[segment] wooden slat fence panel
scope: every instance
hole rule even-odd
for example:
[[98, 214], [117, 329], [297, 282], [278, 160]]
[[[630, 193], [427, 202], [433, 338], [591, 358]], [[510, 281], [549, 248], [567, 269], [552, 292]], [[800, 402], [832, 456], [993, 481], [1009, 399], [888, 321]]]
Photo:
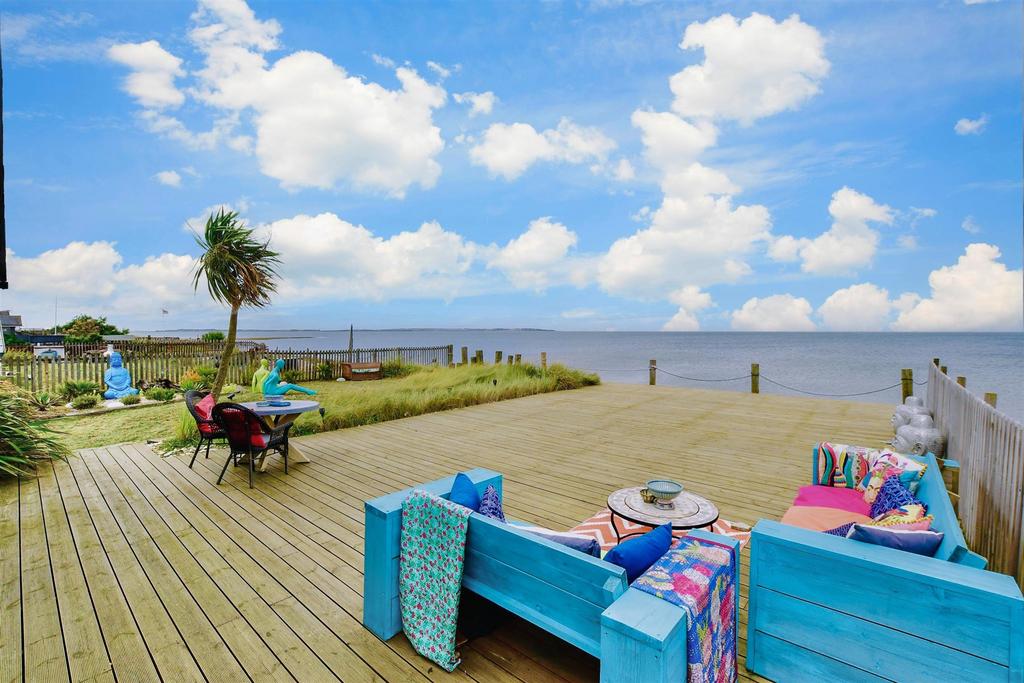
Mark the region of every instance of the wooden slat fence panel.
[[1024, 588], [1024, 542], [1021, 535], [1024, 530], [1024, 426], [991, 406], [930, 363], [926, 406], [933, 414], [936, 426], [947, 438], [946, 457], [960, 462], [959, 489], [959, 513], [966, 538], [972, 549], [988, 558], [990, 569], [1015, 576], [1019, 584]]

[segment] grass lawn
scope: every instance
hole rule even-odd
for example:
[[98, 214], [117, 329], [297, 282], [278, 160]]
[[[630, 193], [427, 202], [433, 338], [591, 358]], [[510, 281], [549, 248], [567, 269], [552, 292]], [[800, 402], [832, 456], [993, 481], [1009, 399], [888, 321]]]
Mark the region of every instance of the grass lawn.
[[[303, 414], [297, 421], [292, 434], [306, 434], [386, 421], [399, 418], [559, 390], [572, 389], [599, 383], [598, 376], [555, 365], [543, 372], [537, 366], [523, 365], [486, 365], [451, 368], [403, 366], [397, 371], [406, 375], [377, 381], [355, 382], [308, 382], [303, 384], [319, 392], [316, 398], [325, 410], [323, 421], [317, 412]], [[119, 410], [78, 417], [53, 419], [48, 425], [61, 432], [61, 439], [73, 449], [95, 447], [116, 443], [161, 440], [169, 448], [185, 446], [196, 438], [195, 424], [183, 404], [178, 403]], [[237, 402], [255, 400], [253, 393], [245, 392], [234, 397]]]

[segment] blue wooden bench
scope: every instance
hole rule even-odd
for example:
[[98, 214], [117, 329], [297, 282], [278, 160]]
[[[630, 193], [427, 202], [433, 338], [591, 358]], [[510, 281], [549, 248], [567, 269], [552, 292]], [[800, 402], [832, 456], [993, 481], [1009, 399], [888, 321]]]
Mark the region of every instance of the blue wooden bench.
[[933, 454], [924, 456], [928, 466], [916, 495], [935, 517], [932, 527], [946, 534], [934, 558], [922, 556], [765, 520], [756, 523], [751, 538], [748, 626], [746, 663], [749, 670], [778, 681], [1014, 681], [1024, 681], [1024, 598], [1012, 577], [983, 570], [986, 560], [968, 549]]
[[[686, 613], [680, 608], [647, 593], [629, 587], [622, 568], [476, 513], [470, 517], [462, 586], [600, 659], [602, 683], [678, 683], [686, 680]], [[411, 488], [365, 502], [364, 626], [385, 641], [402, 631], [398, 591], [398, 566], [402, 503]], [[502, 475], [485, 469], [467, 471], [480, 493], [490, 484], [502, 492]], [[414, 487], [447, 498], [454, 480], [453, 476]], [[739, 558], [739, 543], [728, 537], [695, 530], [690, 535], [730, 546]], [[735, 580], [739, 586], [738, 561]]]

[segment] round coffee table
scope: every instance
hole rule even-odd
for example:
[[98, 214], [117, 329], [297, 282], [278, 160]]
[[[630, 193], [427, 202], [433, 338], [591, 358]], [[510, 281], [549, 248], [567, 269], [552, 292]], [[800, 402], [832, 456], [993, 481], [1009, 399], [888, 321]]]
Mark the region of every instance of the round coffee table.
[[662, 508], [652, 503], [645, 503], [639, 494], [643, 487], [637, 486], [620, 489], [614, 492], [608, 497], [608, 507], [611, 512], [611, 520], [618, 542], [633, 536], [641, 535], [647, 532], [637, 532], [621, 535], [615, 521], [615, 517], [646, 526], [655, 527], [671, 522], [673, 530], [685, 530], [708, 527], [719, 519], [719, 511], [714, 504], [702, 497], [685, 490], [674, 499], [672, 508]]

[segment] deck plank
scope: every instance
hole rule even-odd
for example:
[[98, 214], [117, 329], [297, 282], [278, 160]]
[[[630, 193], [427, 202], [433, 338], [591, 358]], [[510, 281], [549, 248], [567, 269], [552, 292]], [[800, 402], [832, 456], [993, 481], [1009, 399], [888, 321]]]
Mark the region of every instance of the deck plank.
[[[177, 680], [300, 680], [584, 683], [597, 680], [598, 661], [539, 629], [514, 617], [462, 647], [463, 664], [450, 675], [416, 654], [402, 634], [383, 644], [362, 627], [363, 500], [479, 465], [504, 473], [506, 512], [517, 518], [558, 529], [569, 528], [604, 506], [609, 491], [655, 476], [669, 476], [713, 500], [727, 520], [745, 522], [780, 517], [810, 473], [810, 445], [824, 438], [872, 445], [888, 435], [888, 408], [882, 405], [660, 387], [608, 385], [497, 403], [301, 438], [312, 463], [292, 466], [287, 476], [277, 461], [248, 488], [247, 473], [230, 467], [222, 485], [214, 484], [226, 456], [220, 448], [189, 469], [191, 453], [162, 457], [145, 444], [127, 444], [83, 451], [69, 462], [40, 467], [39, 478], [0, 484], [0, 682], [22, 680], [22, 654], [31, 667], [25, 680]], [[740, 680], [764, 681], [744, 670], [747, 570], [741, 572]], [[21, 642], [23, 610], [28, 638]]]

